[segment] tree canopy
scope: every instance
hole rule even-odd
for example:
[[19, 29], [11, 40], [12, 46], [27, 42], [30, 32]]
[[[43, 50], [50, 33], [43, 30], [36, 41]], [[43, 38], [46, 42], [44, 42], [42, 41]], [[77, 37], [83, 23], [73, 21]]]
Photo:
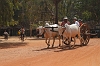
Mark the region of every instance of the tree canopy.
[[[31, 27], [29, 26], [35, 27], [39, 25], [43, 25], [45, 22], [46, 21], [51, 21], [49, 22], [54, 23], [55, 19], [55, 6], [53, 0], [0, 0], [0, 26], [4, 26], [19, 25], [24, 26], [28, 28]], [[100, 22], [100, 10], [99, 5], [100, 7], [100, 1], [98, 0], [59, 0], [58, 7], [58, 20], [61, 21], [63, 17], [67, 16], [70, 19], [68, 20], [72, 20], [75, 15], [78, 18], [82, 19], [87, 22], [87, 21], [91, 21], [88, 23], [92, 23], [92, 25], [94, 21], [96, 25], [97, 24]]]

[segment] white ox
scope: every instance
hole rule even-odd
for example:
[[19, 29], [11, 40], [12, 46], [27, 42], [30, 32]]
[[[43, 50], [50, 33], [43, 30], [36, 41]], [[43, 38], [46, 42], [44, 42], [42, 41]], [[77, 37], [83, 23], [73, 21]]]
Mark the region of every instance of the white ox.
[[74, 38], [74, 43], [73, 48], [74, 48], [76, 41], [75, 37], [76, 37], [77, 34], [78, 36], [78, 37], [80, 40], [81, 43], [80, 29], [80, 27], [75, 24], [70, 25], [69, 26], [66, 22], [65, 27], [60, 26], [58, 27], [59, 35], [62, 36], [63, 36], [62, 42], [64, 42], [64, 38], [69, 40], [67, 40], [69, 43], [69, 48], [71, 48], [71, 43], [70, 45], [71, 41], [71, 37]]
[[41, 26], [37, 29], [39, 29], [39, 35], [45, 34], [44, 35], [45, 39], [46, 37], [45, 43], [46, 43], [48, 47], [47, 47], [48, 49], [50, 45], [50, 41], [52, 37], [53, 38], [53, 42], [52, 47], [54, 46], [55, 38], [58, 37], [59, 41], [59, 47], [61, 44], [60, 37], [58, 33], [58, 27], [57, 29], [58, 25], [57, 24], [51, 25], [50, 26], [47, 22], [45, 25], [45, 27]]

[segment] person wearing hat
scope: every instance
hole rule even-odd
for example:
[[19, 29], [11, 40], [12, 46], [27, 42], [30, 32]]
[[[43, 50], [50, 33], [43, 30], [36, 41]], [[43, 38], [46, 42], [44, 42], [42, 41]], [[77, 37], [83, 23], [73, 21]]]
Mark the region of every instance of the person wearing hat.
[[80, 26], [79, 22], [78, 22], [76, 17], [74, 17], [74, 21], [76, 25], [77, 24], [79, 26]]
[[[70, 24], [70, 22], [69, 22], [67, 17], [63, 17], [65, 18], [62, 20], [64, 20], [61, 25], [63, 27], [65, 27], [66, 22], [69, 26]], [[68, 40], [66, 39], [64, 43], [67, 44], [65, 42]], [[72, 39], [71, 37], [71, 41], [74, 41]]]
[[77, 20], [79, 21], [80, 27], [83, 23], [81, 19]]
[[64, 20], [61, 24], [61, 26], [63, 26], [64, 27], [66, 23], [70, 25], [70, 22], [69, 22], [67, 17], [64, 17], [63, 21]]

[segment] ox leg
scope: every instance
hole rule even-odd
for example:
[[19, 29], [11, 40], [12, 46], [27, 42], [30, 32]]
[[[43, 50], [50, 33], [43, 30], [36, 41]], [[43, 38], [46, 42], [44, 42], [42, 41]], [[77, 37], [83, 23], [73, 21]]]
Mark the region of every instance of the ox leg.
[[71, 37], [68, 38], [69, 49], [71, 49], [71, 43], [70, 45], [71, 41]]
[[47, 39], [46, 37], [45, 42], [47, 45]]
[[61, 38], [60, 40], [61, 36], [58, 37], [59, 41], [59, 48], [61, 45]]
[[74, 36], [74, 43], [72, 47], [73, 49], [75, 46], [76, 40]]
[[47, 43], [48, 47], [46, 48], [49, 48], [50, 44], [50, 39], [49, 37], [48, 44]]
[[45, 42], [48, 46], [48, 41], [47, 43], [48, 39], [49, 38], [46, 38]]
[[53, 48], [55, 41], [55, 37], [53, 37], [53, 41], [52, 48]]
[[62, 49], [64, 46], [64, 37], [62, 35]]
[[78, 37], [80, 41], [80, 46], [82, 46], [82, 41], [83, 41], [82, 37], [78, 34]]
[[49, 48], [50, 44], [49, 45], [50, 41], [50, 38], [49, 41], [47, 37], [45, 41], [48, 47], [46, 48]]
[[64, 36], [62, 39], [62, 48], [64, 46], [65, 38]]

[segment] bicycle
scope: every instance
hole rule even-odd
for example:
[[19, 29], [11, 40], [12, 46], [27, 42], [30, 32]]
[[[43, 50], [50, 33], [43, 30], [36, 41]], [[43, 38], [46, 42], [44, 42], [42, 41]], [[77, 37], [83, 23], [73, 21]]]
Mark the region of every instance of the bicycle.
[[21, 34], [20, 37], [23, 42], [24, 40], [24, 34]]

